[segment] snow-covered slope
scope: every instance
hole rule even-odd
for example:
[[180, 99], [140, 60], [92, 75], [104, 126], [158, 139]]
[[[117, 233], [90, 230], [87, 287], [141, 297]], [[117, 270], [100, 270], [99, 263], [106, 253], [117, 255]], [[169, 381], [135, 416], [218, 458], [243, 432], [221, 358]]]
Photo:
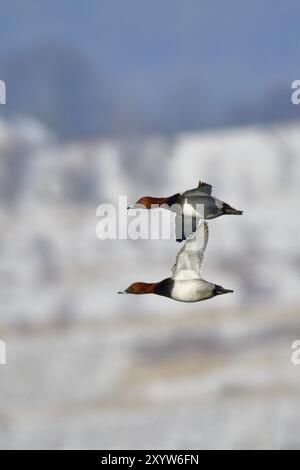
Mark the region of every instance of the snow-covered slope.
[[199, 134], [183, 134], [174, 139], [154, 138], [145, 141], [123, 142], [103, 141], [69, 145], [60, 145], [44, 130], [33, 124], [8, 126], [1, 122], [0, 144], [1, 156], [0, 162], [1, 224], [0, 243], [1, 257], [0, 278], [2, 305], [1, 322], [31, 321], [35, 319], [50, 321], [64, 316], [117, 315], [125, 311], [150, 312], [154, 309], [182, 311], [183, 306], [160, 298], [120, 298], [115, 293], [135, 280], [155, 281], [168, 276], [179, 246], [169, 241], [101, 241], [96, 238], [96, 207], [102, 202], [117, 203], [119, 195], [128, 195], [129, 201], [133, 202], [142, 195], [169, 195], [195, 186], [200, 178], [213, 184], [216, 196], [245, 211], [244, 217], [225, 217], [212, 221], [210, 225], [211, 236], [204, 267], [206, 278], [235, 290], [235, 295], [216, 299], [208, 303], [189, 307], [192, 311], [210, 308], [240, 307], [251, 304], [296, 304], [300, 299], [298, 285], [300, 266], [299, 208], [300, 192], [300, 127], [296, 124], [280, 127], [237, 129]]
[[[224, 448], [299, 448], [299, 370], [291, 363], [292, 343], [300, 338], [299, 313], [299, 169], [300, 126], [256, 128], [179, 136], [172, 140], [160, 138], [131, 142], [95, 142], [61, 146], [50, 133], [32, 123], [9, 126], [2, 123], [0, 127], [0, 252], [1, 338], [7, 345], [7, 365], [0, 368], [0, 448], [98, 448], [102, 449], [155, 448], [167, 449]], [[178, 248], [176, 242], [139, 240], [101, 241], [96, 238], [96, 207], [103, 202], [117, 202], [119, 195], [127, 195], [132, 203], [142, 194], [167, 195], [195, 186], [200, 178], [213, 184], [217, 195], [245, 212], [244, 217], [224, 217], [210, 222], [210, 238], [204, 269], [206, 278], [234, 289], [236, 294], [193, 305], [176, 303], [163, 298], [119, 296], [115, 293], [135, 280], [154, 281], [168, 276]]]

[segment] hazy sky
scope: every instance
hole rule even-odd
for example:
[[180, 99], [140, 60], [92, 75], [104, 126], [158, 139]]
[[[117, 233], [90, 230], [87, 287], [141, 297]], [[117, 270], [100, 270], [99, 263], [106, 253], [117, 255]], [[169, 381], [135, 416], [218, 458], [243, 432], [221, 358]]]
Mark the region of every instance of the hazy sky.
[[[252, 0], [248, 2], [229, 0], [222, 2], [215, 0], [149, 0], [62, 0], [56, 3], [51, 0], [1, 0], [0, 41], [0, 58], [5, 64], [16, 56], [18, 61], [22, 55], [26, 57], [37, 48], [65, 46], [69, 48], [90, 61], [119, 102], [128, 103], [157, 119], [160, 113], [168, 119], [168, 107], [171, 120], [175, 113], [180, 122], [180, 110], [187, 114], [191, 108], [191, 121], [199, 118], [196, 107], [205, 106], [207, 114], [214, 120], [228, 118], [239, 107], [246, 108], [254, 102], [259, 103], [263, 98], [286, 88], [288, 98], [290, 82], [300, 77], [299, 64], [299, 30], [300, 2], [295, 0]], [[38, 58], [34, 66], [38, 68]]]

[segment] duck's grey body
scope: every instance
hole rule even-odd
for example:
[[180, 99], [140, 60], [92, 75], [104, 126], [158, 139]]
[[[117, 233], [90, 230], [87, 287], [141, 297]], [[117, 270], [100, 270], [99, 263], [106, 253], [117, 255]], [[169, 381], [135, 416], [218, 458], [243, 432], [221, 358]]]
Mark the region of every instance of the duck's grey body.
[[182, 280], [174, 281], [174, 285], [171, 294], [171, 298], [178, 301], [183, 302], [198, 302], [204, 300], [211, 299], [214, 295], [215, 285], [209, 282], [199, 279], [200, 280], [193, 279], [191, 280]]
[[221, 201], [213, 197], [197, 195], [198, 196], [189, 196], [185, 197], [183, 193], [184, 202], [183, 203], [183, 215], [187, 217], [193, 217], [202, 218], [208, 220], [216, 218], [224, 215], [223, 208], [224, 203]]
[[189, 217], [196, 217], [203, 218], [207, 220], [213, 219], [227, 214], [241, 215], [242, 211], [235, 210], [226, 203], [212, 196], [212, 186], [208, 184], [200, 182], [198, 188], [184, 192], [181, 196], [183, 200], [182, 199], [183, 211], [183, 215]]
[[233, 208], [226, 203], [212, 196], [212, 186], [206, 183], [200, 182], [198, 188], [184, 192], [178, 196], [177, 201], [178, 204], [174, 206], [177, 215], [176, 222], [176, 239], [180, 242], [186, 239], [190, 234], [190, 233], [195, 231], [200, 219], [211, 220], [227, 214], [237, 215], [241, 215], [244, 213]]

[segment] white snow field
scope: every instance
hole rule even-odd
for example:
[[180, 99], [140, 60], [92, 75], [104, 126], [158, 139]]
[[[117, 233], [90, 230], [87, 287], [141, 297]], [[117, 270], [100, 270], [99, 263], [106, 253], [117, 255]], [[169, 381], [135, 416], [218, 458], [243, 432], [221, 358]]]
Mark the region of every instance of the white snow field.
[[[0, 366], [0, 448], [194, 449], [300, 448], [300, 367], [291, 363], [293, 341], [300, 338], [300, 291], [299, 286], [300, 264], [300, 123], [269, 127], [256, 127], [126, 141], [96, 141], [68, 144], [59, 143], [52, 134], [35, 123], [26, 121], [12, 124], [0, 122], [0, 339], [7, 345], [7, 366]], [[168, 240], [99, 240], [96, 236], [96, 208], [101, 203], [117, 203], [119, 195], [127, 195], [130, 204], [143, 195], [166, 196], [195, 187], [200, 179], [214, 185], [214, 194], [245, 213], [242, 217], [227, 216], [211, 221], [209, 243], [204, 264], [205, 279], [235, 290], [234, 295], [219, 297], [206, 302], [188, 305], [153, 296], [118, 296], [117, 292], [124, 289], [133, 281], [157, 281], [169, 276], [179, 245]]]

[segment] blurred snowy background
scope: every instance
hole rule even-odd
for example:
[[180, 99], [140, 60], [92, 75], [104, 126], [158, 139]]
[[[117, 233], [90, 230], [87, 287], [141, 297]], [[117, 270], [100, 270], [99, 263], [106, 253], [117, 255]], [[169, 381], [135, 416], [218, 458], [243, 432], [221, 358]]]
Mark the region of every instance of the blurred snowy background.
[[[156, 2], [81, 2], [19, 1], [2, 1], [3, 22], [0, 26], [1, 79], [7, 80], [7, 105], [0, 107], [0, 297], [1, 301], [0, 338], [7, 343], [7, 366], [0, 368], [0, 448], [96, 448], [100, 449], [155, 448], [300, 448], [300, 368], [291, 364], [291, 343], [300, 337], [299, 307], [300, 243], [299, 201], [300, 195], [300, 108], [291, 105], [291, 82], [299, 77], [296, 61], [299, 4], [292, 2], [253, 1], [246, 6], [237, 1], [165, 2], [163, 8]], [[200, 179], [211, 183], [217, 196], [245, 212], [243, 217], [224, 217], [210, 222], [210, 240], [204, 266], [205, 278], [235, 290], [235, 294], [190, 306], [159, 297], [124, 297], [116, 294], [135, 280], [156, 281], [169, 276], [179, 245], [169, 241], [99, 241], [96, 236], [96, 207], [103, 202], [117, 204], [119, 195], [127, 195], [131, 203], [142, 195], [167, 196], [196, 186]]]

